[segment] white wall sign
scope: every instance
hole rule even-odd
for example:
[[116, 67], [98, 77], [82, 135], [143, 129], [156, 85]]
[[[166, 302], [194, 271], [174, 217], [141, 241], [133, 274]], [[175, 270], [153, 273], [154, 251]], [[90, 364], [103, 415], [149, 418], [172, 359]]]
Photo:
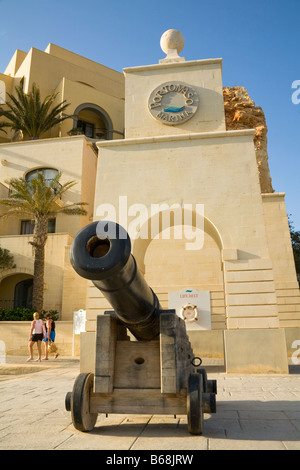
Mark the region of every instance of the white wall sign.
[[211, 316], [210, 295], [210, 291], [199, 291], [188, 288], [178, 292], [170, 292], [168, 295], [169, 305], [169, 309], [175, 309], [177, 315], [185, 320], [187, 330], [206, 330], [211, 329]]
[[74, 315], [73, 326], [74, 334], [80, 334], [81, 332], [85, 332], [86, 312], [86, 311], [81, 309], [77, 311], [74, 311]]

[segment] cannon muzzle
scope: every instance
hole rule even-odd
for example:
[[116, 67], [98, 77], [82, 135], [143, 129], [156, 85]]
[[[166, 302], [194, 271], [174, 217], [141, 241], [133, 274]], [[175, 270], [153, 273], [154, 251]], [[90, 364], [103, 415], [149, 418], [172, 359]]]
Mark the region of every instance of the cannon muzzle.
[[80, 230], [73, 241], [70, 252], [70, 260], [74, 269], [81, 277], [91, 280], [107, 299], [121, 322], [127, 327], [138, 340], [152, 340], [158, 338], [159, 332], [159, 317], [161, 308], [157, 296], [148, 285], [137, 267], [136, 261], [131, 252], [131, 243], [128, 233], [117, 223], [100, 221], [92, 223]]

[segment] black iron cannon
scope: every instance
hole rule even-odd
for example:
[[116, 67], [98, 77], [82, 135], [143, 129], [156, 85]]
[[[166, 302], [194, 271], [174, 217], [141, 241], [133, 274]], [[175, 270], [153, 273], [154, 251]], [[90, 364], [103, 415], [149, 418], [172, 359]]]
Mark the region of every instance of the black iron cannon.
[[[202, 362], [200, 358], [195, 358], [186, 331], [185, 322], [177, 316], [175, 310], [163, 310], [156, 295], [148, 285], [137, 267], [135, 259], [131, 253], [131, 243], [128, 235], [120, 225], [109, 222], [94, 222], [81, 230], [76, 236], [71, 246], [70, 257], [71, 263], [76, 272], [84, 278], [91, 280], [107, 299], [114, 310], [97, 316], [95, 367], [93, 371], [81, 373], [75, 381], [73, 391], [66, 395], [66, 407], [71, 413], [74, 426], [81, 431], [92, 430], [96, 422], [98, 413], [171, 414], [187, 414], [189, 433], [202, 434], [203, 413], [216, 413], [216, 381], [207, 379], [205, 368], [199, 368]], [[136, 338], [131, 341], [127, 334], [127, 328]]]
[[118, 317], [122, 321], [138, 340], [149, 340], [159, 337], [159, 317], [161, 309], [157, 296], [148, 285], [137, 267], [136, 261], [131, 252], [131, 241], [126, 232], [117, 224], [110, 222], [110, 230], [116, 238], [110, 238], [104, 230], [105, 223], [94, 222], [81, 230], [76, 236], [71, 247], [70, 256], [71, 263], [76, 272], [84, 278], [91, 280], [107, 299]]

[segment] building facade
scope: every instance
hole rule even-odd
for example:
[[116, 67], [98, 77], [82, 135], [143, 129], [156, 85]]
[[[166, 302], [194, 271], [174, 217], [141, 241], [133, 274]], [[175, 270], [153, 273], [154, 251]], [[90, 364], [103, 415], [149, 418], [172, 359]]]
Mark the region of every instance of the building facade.
[[[255, 144], [256, 129], [227, 130], [225, 115], [221, 59], [186, 61], [173, 50], [166, 47], [167, 57], [157, 64], [124, 69], [125, 83], [125, 139], [98, 143], [100, 159], [97, 170], [94, 213], [94, 220], [101, 220], [104, 210], [129, 230], [132, 240], [132, 250], [140, 270], [158, 296], [164, 308], [170, 308], [170, 293], [192, 292], [191, 303], [195, 292], [208, 292], [210, 299], [210, 328], [196, 328], [187, 323], [190, 338], [199, 357], [224, 355], [228, 372], [287, 372], [287, 346], [297, 340], [300, 325], [299, 294], [283, 193], [265, 192], [271, 186], [264, 159], [264, 171], [260, 172]], [[99, 291], [89, 282], [87, 300], [87, 337], [95, 331], [96, 315], [109, 307]], [[200, 304], [198, 308], [198, 326], [205, 308]], [[183, 308], [190, 297], [184, 296], [182, 302]], [[189, 224], [188, 238], [183, 236]]]
[[[15, 88], [23, 79], [23, 88], [26, 93], [30, 91], [34, 82], [39, 86], [42, 100], [51, 93], [57, 93], [56, 104], [64, 100], [70, 104], [66, 111], [70, 117], [46, 133], [38, 140], [25, 140], [17, 133], [7, 130], [7, 134], [0, 132], [0, 198], [6, 198], [9, 194], [8, 179], [22, 177], [30, 179], [38, 171], [43, 173], [49, 181], [58, 171], [62, 173], [61, 183], [74, 180], [77, 184], [63, 197], [62, 204], [82, 201], [87, 203], [87, 216], [70, 216], [58, 215], [55, 221], [50, 219], [48, 229], [49, 233], [46, 248], [44, 308], [58, 310], [63, 320], [73, 320], [73, 310], [85, 307], [86, 297], [86, 283], [74, 273], [69, 262], [68, 252], [72, 239], [79, 230], [93, 219], [93, 212], [96, 170], [98, 157], [95, 142], [101, 139], [111, 139], [123, 137], [124, 117], [124, 79], [122, 74], [52, 44], [43, 51], [33, 48], [27, 53], [17, 50], [0, 79], [8, 101], [7, 93], [15, 95]], [[32, 249], [29, 243], [33, 229], [32, 221], [25, 217], [2, 217], [0, 228], [0, 247], [9, 249], [14, 258], [16, 269], [0, 272], [0, 306], [6, 308], [31, 306], [33, 267]], [[1, 213], [5, 213], [5, 208], [1, 207]]]
[[[115, 219], [128, 230], [132, 240], [132, 250], [140, 270], [158, 296], [163, 307], [170, 308], [170, 294], [178, 292], [206, 292], [209, 298], [209, 327], [193, 328], [192, 321], [188, 327], [191, 340], [200, 357], [225, 357], [227, 370], [234, 372], [287, 372], [287, 355], [300, 335], [300, 298], [289, 232], [284, 194], [270, 189], [270, 181], [262, 190], [264, 179], [260, 172], [255, 144], [256, 129], [228, 129], [225, 114], [221, 59], [186, 61], [178, 55], [179, 49], [166, 41], [163, 48], [167, 56], [156, 64], [124, 69], [124, 76], [51, 44], [44, 53], [33, 49], [27, 54], [17, 51], [4, 74], [0, 76], [8, 90], [24, 75], [26, 91], [34, 81], [41, 87], [42, 94], [59, 90], [59, 98], [70, 102], [71, 121], [67, 120], [46, 139], [32, 142], [3, 142], [0, 146], [2, 164], [1, 191], [3, 196], [8, 190], [3, 181], [10, 176], [23, 176], [39, 168], [62, 170], [64, 181], [75, 179], [78, 183], [71, 198], [89, 202], [89, 214], [85, 217], [62, 217], [55, 222], [55, 232], [48, 237], [45, 289], [45, 308], [58, 308], [64, 319], [72, 319], [73, 310], [86, 309], [86, 332], [82, 334], [81, 351], [82, 372], [93, 368], [96, 316], [111, 308], [103, 296], [91, 283], [79, 278], [71, 268], [68, 257], [71, 241], [78, 230], [89, 222], [106, 218]], [[17, 270], [13, 273], [1, 273], [0, 297], [6, 289], [12, 299], [17, 284], [32, 277], [27, 234], [20, 234], [21, 227], [26, 230], [26, 220], [13, 220], [1, 225], [0, 246], [9, 248], [17, 261]], [[67, 136], [71, 128], [75, 134], [79, 128], [85, 135]], [[200, 303], [197, 307], [199, 326], [202, 307]], [[185, 295], [183, 305], [190, 298]]]

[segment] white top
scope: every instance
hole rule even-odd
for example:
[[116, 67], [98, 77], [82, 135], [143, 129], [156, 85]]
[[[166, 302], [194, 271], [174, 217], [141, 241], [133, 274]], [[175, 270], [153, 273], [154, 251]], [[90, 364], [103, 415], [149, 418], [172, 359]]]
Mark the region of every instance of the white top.
[[35, 334], [39, 334], [43, 333], [43, 321], [40, 319], [36, 320], [35, 321], [35, 326], [33, 332]]

